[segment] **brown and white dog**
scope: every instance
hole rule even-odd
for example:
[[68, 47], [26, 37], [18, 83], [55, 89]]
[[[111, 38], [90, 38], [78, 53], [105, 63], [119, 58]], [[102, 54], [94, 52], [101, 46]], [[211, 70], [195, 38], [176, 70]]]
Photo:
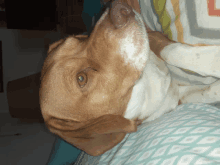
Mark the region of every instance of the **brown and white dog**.
[[[192, 46], [174, 42], [170, 40], [158, 32], [151, 32], [147, 34], [146, 28], [140, 14], [131, 8], [128, 4], [117, 1], [113, 3], [111, 8], [106, 10], [96, 25], [90, 37], [84, 36], [71, 36], [66, 39], [58, 41], [50, 46], [42, 71], [41, 87], [40, 92], [40, 104], [45, 122], [50, 131], [58, 135], [66, 141], [91, 155], [96, 156], [102, 154], [116, 145], [122, 140], [127, 133], [135, 132], [139, 124], [143, 121], [145, 122], [153, 120], [170, 111], [175, 109], [179, 103], [198, 102], [210, 103], [220, 101], [220, 64], [220, 46]], [[205, 77], [193, 75], [199, 82], [194, 83], [177, 77], [187, 76], [187, 73], [177, 67], [193, 71]], [[204, 79], [207, 79], [206, 84], [202, 83]], [[171, 77], [172, 73], [179, 76]]]

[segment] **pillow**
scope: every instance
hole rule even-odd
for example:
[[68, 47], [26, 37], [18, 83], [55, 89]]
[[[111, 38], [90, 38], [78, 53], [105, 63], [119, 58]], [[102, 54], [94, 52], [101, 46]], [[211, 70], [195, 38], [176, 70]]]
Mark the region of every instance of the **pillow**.
[[78, 155], [80, 154], [81, 150], [78, 149], [74, 147], [68, 143], [61, 139], [57, 137], [57, 138], [54, 143], [53, 149], [52, 149], [50, 157], [48, 162], [47, 165], [69, 165], [76, 161]]
[[159, 164], [161, 165], [166, 164], [172, 165], [181, 164], [187, 165], [194, 164], [220, 164], [220, 109], [210, 105], [201, 103], [196, 104], [190, 103], [188, 104], [183, 104], [177, 107], [176, 110], [166, 114], [159, 118], [151, 122], [140, 125], [137, 132], [133, 133], [127, 134], [123, 140], [116, 146], [102, 155], [97, 157], [90, 156], [83, 152], [80, 155], [77, 159], [76, 165], [86, 164], [91, 165], [120, 164], [131, 165], [152, 164], [150, 165]]
[[160, 31], [168, 35], [170, 39], [183, 43], [192, 44], [204, 43], [205, 44], [220, 44], [220, 2], [215, 0], [188, 0], [190, 1], [182, 0], [138, 0], [141, 8], [141, 12], [145, 22], [152, 30], [156, 31]]
[[[146, 24], [151, 30], [155, 31], [159, 31], [167, 34], [170, 39], [181, 43], [192, 44], [216, 44], [220, 45], [220, 1], [210, 0], [188, 0], [190, 1], [182, 0], [139, 0], [141, 11], [142, 16]], [[195, 83], [195, 82], [199, 85], [216, 82], [216, 78], [212, 77], [205, 77], [198, 74], [193, 71], [168, 65], [169, 68], [173, 77], [176, 77], [182, 81], [188, 83]], [[197, 79], [201, 79], [198, 82]]]

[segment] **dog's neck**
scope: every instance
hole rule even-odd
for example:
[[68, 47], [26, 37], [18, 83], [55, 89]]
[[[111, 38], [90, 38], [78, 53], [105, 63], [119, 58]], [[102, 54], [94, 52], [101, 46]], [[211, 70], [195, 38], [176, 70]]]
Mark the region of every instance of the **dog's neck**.
[[[171, 110], [177, 106], [178, 102], [178, 97], [175, 99], [169, 97], [170, 94], [173, 94], [175, 87], [173, 89], [173, 86], [171, 78], [170, 73], [164, 61], [160, 59], [159, 59], [151, 50], [149, 55], [150, 57], [145, 67], [142, 75], [133, 88], [132, 94], [125, 113], [124, 117], [128, 119], [135, 119], [137, 118], [141, 120], [148, 121], [154, 120], [154, 119]], [[169, 106], [164, 105], [164, 102], [166, 102], [169, 101]]]

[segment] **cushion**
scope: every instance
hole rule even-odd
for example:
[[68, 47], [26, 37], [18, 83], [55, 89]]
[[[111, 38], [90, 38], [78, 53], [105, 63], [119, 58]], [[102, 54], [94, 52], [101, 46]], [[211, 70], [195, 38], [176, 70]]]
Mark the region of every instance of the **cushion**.
[[220, 164], [220, 109], [211, 105], [200, 103], [189, 103], [187, 104], [183, 104], [177, 107], [176, 110], [166, 114], [159, 118], [149, 123], [144, 123], [138, 127], [138, 132], [127, 134], [123, 140], [116, 146], [102, 155], [97, 157], [90, 156], [83, 152], [78, 156], [76, 164], [100, 165], [111, 164], [133, 164], [137, 165], [146, 164], [152, 164], [150, 165], [159, 164], [161, 165], [166, 164], [172, 165], [181, 164], [187, 165], [194, 164]]
[[141, 7], [141, 12], [145, 22], [152, 30], [156, 31], [160, 31], [168, 35], [170, 39], [183, 43], [194, 44], [200, 43], [209, 44], [220, 44], [220, 1], [212, 0], [206, 1], [208, 0], [189, 0], [191, 1], [181, 0], [138, 0]]

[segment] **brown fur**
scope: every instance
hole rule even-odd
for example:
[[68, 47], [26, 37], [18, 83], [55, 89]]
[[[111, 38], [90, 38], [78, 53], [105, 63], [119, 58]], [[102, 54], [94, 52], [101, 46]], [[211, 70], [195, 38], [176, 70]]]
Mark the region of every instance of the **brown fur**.
[[[48, 56], [44, 64], [42, 71], [40, 94], [40, 104], [45, 122], [50, 131], [58, 135], [66, 141], [91, 155], [96, 156], [101, 154], [112, 148], [122, 140], [127, 133], [137, 131], [137, 126], [142, 122], [125, 119], [123, 115], [125, 111], [131, 95], [132, 89], [139, 77], [141, 72], [129, 64], [126, 65], [122, 56], [118, 51], [121, 39], [125, 37], [130, 25], [120, 29], [116, 29], [113, 25], [109, 15], [107, 15], [104, 20], [100, 21], [96, 26], [90, 37], [86, 36], [71, 36], [64, 40], [63, 39], [51, 45], [48, 51]], [[81, 88], [78, 79], [78, 75], [84, 75], [88, 81]], [[133, 17], [131, 18], [130, 24], [136, 23]], [[140, 47], [143, 44], [139, 43]]]

